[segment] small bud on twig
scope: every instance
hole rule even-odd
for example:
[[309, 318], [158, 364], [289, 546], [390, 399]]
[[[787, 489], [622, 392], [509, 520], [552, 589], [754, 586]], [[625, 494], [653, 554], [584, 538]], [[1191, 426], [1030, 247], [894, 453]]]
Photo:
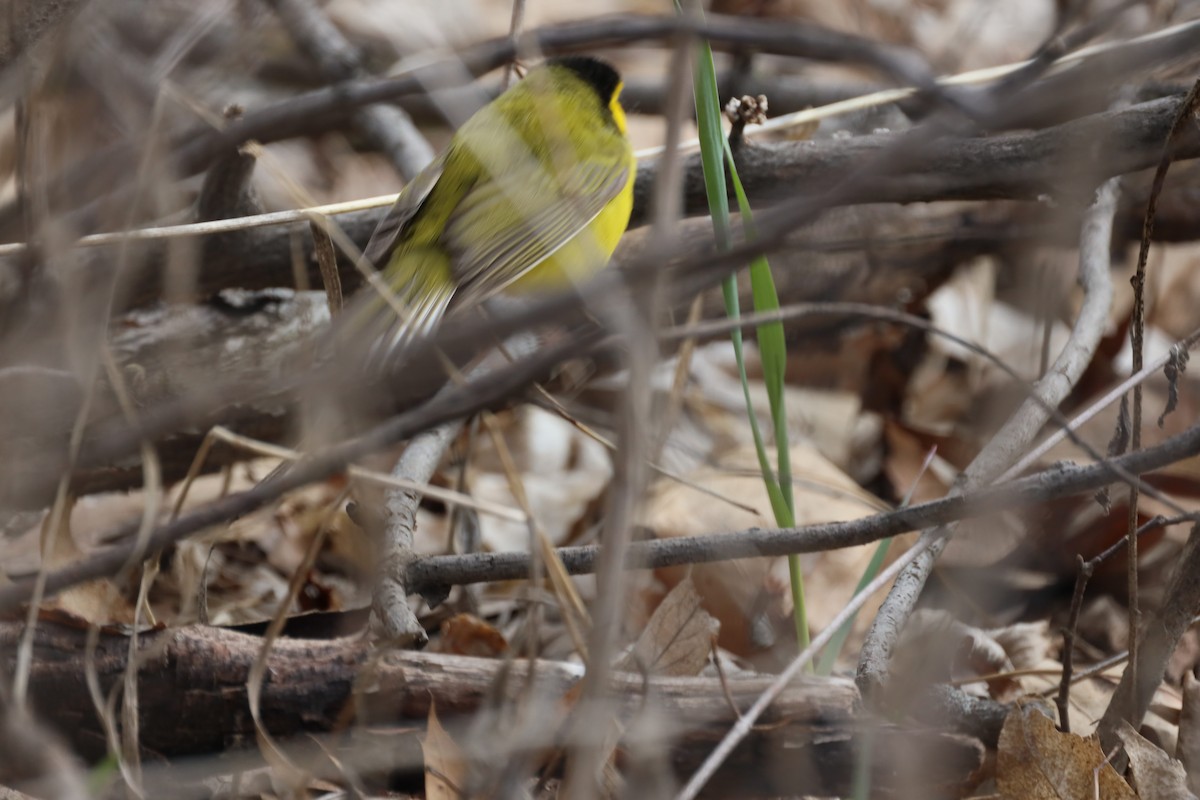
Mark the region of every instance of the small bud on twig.
[[741, 144], [744, 129], [747, 124], [764, 124], [767, 118], [768, 101], [765, 95], [754, 97], [746, 95], [739, 98], [732, 98], [724, 107], [725, 116], [732, 122], [732, 127], [729, 137], [730, 148], [735, 148]]

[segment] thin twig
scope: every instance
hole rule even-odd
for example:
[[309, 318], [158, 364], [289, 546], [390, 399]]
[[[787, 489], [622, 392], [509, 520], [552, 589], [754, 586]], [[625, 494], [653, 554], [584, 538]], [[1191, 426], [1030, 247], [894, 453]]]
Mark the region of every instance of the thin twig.
[[1078, 565], [1078, 572], [1071, 602], [1067, 623], [1063, 632], [1062, 669], [1056, 703], [1059, 715], [1059, 729], [1065, 733], [1070, 733], [1069, 710], [1069, 700], [1073, 669], [1073, 653], [1078, 619], [1082, 604], [1086, 586], [1094, 570], [1094, 564], [1077, 555]]
[[[980, 517], [999, 510], [1028, 507], [1055, 497], [1087, 493], [1116, 479], [1111, 467], [1137, 464], [1144, 473], [1200, 450], [1200, 425], [1170, 440], [1172, 460], [1161, 448], [1167, 443], [1140, 452], [1155, 454], [1151, 461], [1136, 453], [1089, 466], [1055, 467], [1010, 483], [990, 486], [959, 495], [844, 522], [824, 523], [788, 529], [752, 529], [699, 536], [634, 542], [630, 547], [625, 569], [651, 569], [688, 564], [823, 551], [861, 545], [909, 531], [933, 527], [969, 517]], [[519, 579], [528, 573], [528, 554], [517, 552], [425, 557], [411, 564], [408, 585], [413, 591], [441, 591], [448, 585]], [[597, 546], [559, 548], [557, 552], [571, 574], [585, 574], [596, 570]]]
[[[422, 494], [420, 490], [392, 488], [387, 492], [384, 503], [384, 515], [376, 535], [380, 566], [372, 606], [372, 625], [375, 632], [387, 641], [403, 646], [423, 646], [429, 639], [407, 602], [408, 589], [404, 583], [408, 564], [416, 557], [413, 546], [417, 515]], [[393, 476], [417, 484], [429, 483], [450, 444], [461, 429], [462, 421], [454, 420], [422, 433], [409, 442], [393, 469]]]
[[[524, 23], [526, 4], [525, 0], [513, 0], [509, 31], [509, 35], [516, 46]], [[510, 86], [515, 74], [516, 61], [510, 61], [506, 66], [500, 89], [505, 90]]]
[[[1062, 667], [1056, 705], [1059, 711], [1060, 731], [1069, 732], [1069, 699], [1070, 687], [1075, 681], [1073, 674], [1073, 655], [1077, 626], [1087, 584], [1098, 566], [1114, 556], [1128, 544], [1128, 538], [1121, 538], [1106, 550], [1086, 561], [1077, 554], [1078, 572], [1069, 610], [1067, 624], [1063, 630], [1064, 639], [1062, 657]], [[1186, 521], [1195, 522], [1195, 514], [1172, 518], [1157, 516], [1141, 526], [1135, 533], [1138, 538], [1152, 530]]]
[[308, 579], [312, 567], [325, 542], [329, 524], [334, 514], [340, 510], [349, 490], [344, 488], [326, 507], [318, 521], [316, 529], [301, 559], [289, 579], [287, 590], [270, 622], [264, 635], [262, 644], [248, 673], [246, 683], [248, 705], [255, 727], [257, 741], [267, 761], [278, 769], [284, 767], [294, 776], [303, 774], [303, 770], [294, 764], [283, 749], [279, 747], [263, 720], [261, 703], [263, 682], [268, 670], [268, 658], [274, 644], [281, 634], [297, 597]]
[[[1137, 372], [1143, 368], [1145, 317], [1145, 288], [1147, 263], [1158, 197], [1161, 192], [1171, 161], [1171, 149], [1185, 122], [1190, 120], [1200, 99], [1200, 80], [1197, 80], [1182, 101], [1162, 149], [1162, 154], [1154, 176], [1147, 204], [1135, 273], [1131, 280], [1134, 292], [1134, 302], [1130, 335], [1133, 371]], [[1139, 604], [1137, 535], [1139, 491], [1137, 485], [1131, 486], [1127, 509], [1127, 533], [1128, 545], [1126, 574], [1128, 601], [1128, 633], [1130, 646], [1129, 679], [1132, 685], [1137, 686], [1140, 663], [1137, 650], [1141, 614]], [[1143, 386], [1139, 383], [1133, 388], [1130, 447], [1134, 450], [1140, 449], [1143, 409]]]

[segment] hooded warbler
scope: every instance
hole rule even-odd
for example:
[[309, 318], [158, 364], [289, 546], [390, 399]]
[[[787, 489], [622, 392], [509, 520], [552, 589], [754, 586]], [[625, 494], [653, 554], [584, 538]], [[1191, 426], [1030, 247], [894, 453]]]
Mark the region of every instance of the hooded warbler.
[[371, 361], [378, 364], [415, 337], [435, 328], [449, 308], [478, 304], [500, 293], [512, 296], [564, 289], [604, 268], [629, 221], [636, 162], [626, 135], [626, 117], [618, 98], [623, 85], [615, 68], [593, 57], [554, 58], [528, 71], [527, 76], [471, 116], [453, 136], [446, 150], [408, 184], [373, 234], [364, 253], [395, 297], [389, 302], [375, 289], [350, 319], [356, 340], [365, 331], [373, 342]]

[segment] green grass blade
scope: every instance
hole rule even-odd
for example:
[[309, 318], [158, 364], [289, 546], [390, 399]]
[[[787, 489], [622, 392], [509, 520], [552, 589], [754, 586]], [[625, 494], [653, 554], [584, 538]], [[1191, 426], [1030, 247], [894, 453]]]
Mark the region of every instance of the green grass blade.
[[[830, 640], [823, 650], [815, 668], [816, 673], [820, 675], [827, 675], [831, 674], [842, 649], [853, 628], [857, 615], [854, 615], [842, 625]], [[892, 540], [890, 537], [878, 542], [870, 560], [854, 591], [854, 595], [860, 593], [878, 574], [882, 568]]]
[[[827, 675], [832, 673], [836, 660], [853, 628], [857, 613], [845, 621], [823, 650], [816, 667], [817, 674]], [[892, 542], [892, 536], [879, 542], [855, 589], [854, 594], [861, 592], [879, 573], [883, 567], [887, 552]], [[899, 507], [903, 508], [910, 505], [920, 480], [933, 461], [936, 451], [936, 447], [929, 451], [915, 479], [902, 500]]]
[[[787, 347], [782, 321], [757, 326], [756, 330], [764, 379], [767, 390], [774, 432], [778, 466], [778, 480], [788, 511], [788, 520], [777, 520], [778, 524], [790, 527], [794, 525], [795, 515], [786, 412], [785, 378], [787, 362]], [[751, 263], [750, 272], [753, 302], [756, 313], [779, 311], [780, 304], [768, 261], [765, 257], [758, 257]], [[737, 173], [727, 139], [722, 144], [747, 238], [752, 239], [756, 236], [751, 207]]]
[[[781, 322], [758, 326], [757, 334], [774, 433], [776, 464], [772, 467], [753, 406], [745, 364], [742, 332], [735, 329], [731, 337], [757, 456], [776, 523], [783, 527], [793, 527], [795, 518], [785, 400], [786, 343]], [[732, 184], [747, 237], [754, 236], [752, 212], [721, 124], [721, 109], [711, 48], [704, 42], [699, 49], [694, 88], [703, 169], [707, 196], [717, 244], [723, 250], [730, 246], [732, 238], [726, 167]], [[759, 256], [749, 266], [755, 311], [770, 311], [779, 309], [778, 297], [767, 259]], [[802, 575], [798, 556], [788, 558], [797, 638], [802, 649], [810, 641], [804, 597]], [[736, 277], [731, 275], [722, 284], [727, 315], [733, 320], [741, 316]]]

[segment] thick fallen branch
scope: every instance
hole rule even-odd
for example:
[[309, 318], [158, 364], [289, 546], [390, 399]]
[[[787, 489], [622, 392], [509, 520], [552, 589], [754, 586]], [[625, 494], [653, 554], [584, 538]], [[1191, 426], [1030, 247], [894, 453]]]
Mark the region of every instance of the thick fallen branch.
[[[328, 322], [327, 304], [322, 294], [264, 293], [248, 299], [250, 307], [227, 304], [157, 307], [138, 311], [124, 317], [108, 345], [127, 376], [132, 399], [138, 408], [152, 408], [193, 396], [211, 386], [213, 374], [225, 376], [243, 389], [215, 402], [207, 420], [174, 431], [155, 442], [165, 481], [183, 478], [211, 424], [223, 424], [253, 438], [276, 442], [291, 432], [295, 419], [295, 398], [280, 398], [250, 389], [286, 385], [304, 349]], [[0, 507], [8, 509], [43, 508], [50, 500], [43, 490], [46, 475], [37, 465], [45, 455], [64, 451], [84, 391], [73, 374], [66, 372], [0, 369], [0, 449], [7, 455], [0, 463]], [[138, 459], [118, 459], [73, 472], [73, 489], [77, 494], [134, 489], [142, 486], [142, 467]], [[93, 398], [90, 425], [94, 429], [123, 419], [115, 395], [103, 384]], [[211, 471], [244, 458], [245, 454], [219, 444], [210, 451], [206, 466]], [[231, 349], [230, 340], [241, 344]]]
[[[281, 639], [272, 647], [261, 703], [262, 716], [272, 736], [298, 738], [360, 726], [402, 723], [420, 729], [434, 703], [441, 719], [453, 728], [456, 717], [470, 715], [476, 724], [497, 697], [512, 701], [520, 696], [528, 675], [528, 663], [395, 651], [379, 658], [370, 644], [358, 638], [322, 641]], [[982, 759], [983, 748], [972, 738], [927, 729], [905, 730], [858, 717], [858, 694], [849, 680], [802, 678], [776, 701], [762, 725], [719, 781], [717, 792], [741, 796], [784, 793], [845, 794], [852, 781], [856, 753], [867, 730], [875, 734], [876, 788], [891, 788], [903, 759], [912, 759], [914, 743], [929, 766], [921, 771], [921, 794], [941, 796], [963, 787]], [[146, 660], [138, 671], [141, 744], [146, 751], [169, 757], [228, 751], [231, 740], [253, 742], [255, 734], [246, 699], [247, 675], [263, 640], [233, 631], [196, 626], [142, 634], [138, 647]], [[736, 716], [718, 679], [646, 678], [640, 674], [617, 673], [613, 692], [627, 721], [649, 702], [670, 724], [661, 729], [675, 769], [685, 775]], [[44, 623], [38, 629], [29, 692], [35, 708], [81, 751], [92, 757], [104, 755], [103, 738], [86, 685], [85, 632]], [[128, 657], [128, 638], [102, 635], [93, 663], [105, 691], [122, 680]], [[580, 676], [573, 666], [538, 661], [534, 694], [561, 703]], [[728, 681], [729, 694], [741, 708], [764, 687], [765, 678], [736, 678]], [[407, 749], [391, 737], [393, 762], [376, 765], [377, 775], [397, 768], [420, 773], [421, 761], [402, 761]], [[6, 663], [12, 657], [21, 626], [0, 622], [0, 651]], [[344, 736], [329, 742], [351, 766], [356, 766], [353, 743]], [[543, 745], [555, 746], [553, 726], [546, 726]]]

